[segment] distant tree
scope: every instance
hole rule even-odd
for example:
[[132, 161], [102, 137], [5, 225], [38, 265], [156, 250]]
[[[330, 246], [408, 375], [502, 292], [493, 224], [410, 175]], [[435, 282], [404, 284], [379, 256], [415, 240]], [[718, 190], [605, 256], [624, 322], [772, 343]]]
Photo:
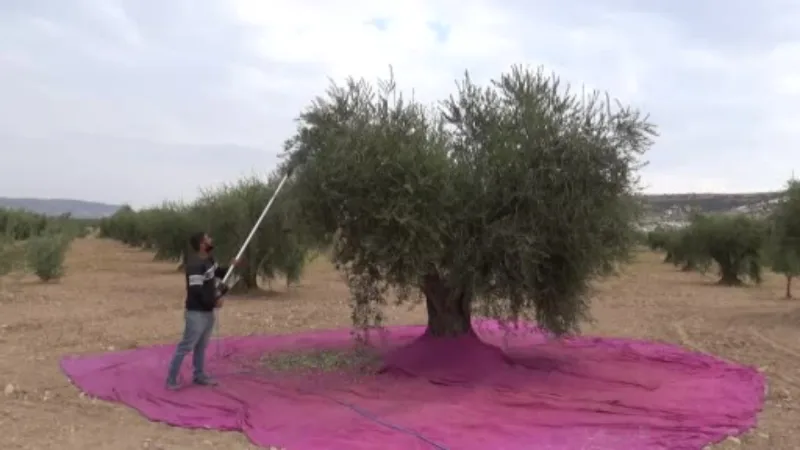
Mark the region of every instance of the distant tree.
[[[132, 246], [155, 251], [154, 260], [183, 261], [188, 251], [188, 239], [193, 232], [205, 231], [213, 237], [216, 248], [213, 254], [221, 264], [226, 264], [237, 252], [277, 187], [278, 182], [277, 175], [273, 174], [272, 178], [266, 183], [256, 178], [245, 178], [235, 183], [204, 190], [198, 200], [188, 205], [166, 202], [162, 206], [135, 211], [129, 207], [124, 207], [111, 217], [101, 222], [101, 236], [119, 240]], [[244, 255], [245, 264], [236, 269], [241, 281], [236, 290], [243, 291], [257, 288], [259, 278], [270, 280], [283, 276], [288, 284], [297, 282], [301, 276], [310, 251], [318, 247], [317, 241], [309, 239], [303, 223], [295, 220], [294, 202], [288, 188], [275, 202], [251, 241]]]
[[686, 233], [684, 229], [660, 227], [648, 233], [647, 239], [648, 245], [651, 250], [665, 252], [665, 257], [664, 262], [673, 264], [677, 266], [682, 264], [690, 270], [693, 270], [693, 265], [686, 261], [686, 251], [682, 245], [687, 241], [683, 238]]
[[181, 268], [185, 260], [188, 250], [188, 237], [193, 232], [198, 230], [200, 226], [197, 222], [197, 218], [190, 206], [172, 202], [164, 202], [161, 206], [141, 211], [138, 218], [141, 222], [141, 227], [145, 236], [145, 246], [155, 251], [154, 259], [164, 261], [181, 261]]
[[24, 263], [25, 247], [19, 243], [4, 235], [0, 235], [0, 278], [19, 268], [20, 263]]
[[770, 239], [768, 248], [771, 266], [775, 272], [783, 274], [786, 278], [785, 296], [787, 299], [792, 298], [792, 279], [800, 275], [800, 182], [792, 180], [788, 184], [785, 195], [771, 216], [771, 228]]
[[144, 245], [147, 238], [143, 223], [139, 215], [128, 205], [124, 205], [111, 216], [102, 220], [100, 224], [100, 236], [115, 239], [132, 246], [139, 247]]
[[668, 229], [664, 227], [659, 226], [647, 233], [647, 243], [648, 247], [652, 250], [659, 251], [666, 251], [672, 229]]
[[706, 269], [714, 262], [720, 271], [720, 284], [734, 286], [743, 284], [743, 279], [748, 279], [753, 282], [760, 283], [762, 279], [762, 254], [768, 234], [765, 221], [742, 214], [738, 215], [727, 215], [709, 216], [697, 215], [687, 230], [691, 237], [691, 246], [688, 247], [695, 262], [702, 271]]
[[666, 251], [666, 256], [664, 262], [672, 264], [677, 267], [682, 271], [686, 272], [698, 270], [703, 270], [703, 261], [707, 261], [706, 257], [702, 252], [702, 247], [698, 240], [698, 236], [696, 222], [702, 220], [702, 216], [694, 215], [692, 221], [695, 226], [691, 226], [679, 228], [673, 228], [666, 231], [664, 236], [659, 238], [661, 245], [660, 250]]
[[0, 208], [0, 235], [12, 240], [26, 240], [32, 237], [38, 236], [45, 232], [48, 226], [49, 218], [43, 215], [17, 209], [8, 209]]
[[592, 279], [612, 273], [617, 264], [626, 261], [635, 244], [634, 223], [638, 210], [633, 196], [639, 157], [650, 145], [655, 128], [637, 112], [596, 94], [581, 97], [568, 93], [557, 78], [517, 66], [486, 87], [477, 86], [467, 75], [454, 94], [435, 111], [397, 93], [393, 78], [374, 86], [362, 80], [333, 86], [301, 115], [297, 134], [287, 144], [288, 166], [296, 167], [294, 187], [308, 223], [319, 236], [335, 236], [332, 260], [346, 270], [353, 298], [355, 326], [368, 327], [382, 322], [381, 308], [391, 290], [403, 302], [419, 291], [428, 312], [428, 336], [457, 336], [472, 333], [472, 312], [509, 321], [530, 317], [555, 334], [575, 330], [588, 311], [587, 290]]

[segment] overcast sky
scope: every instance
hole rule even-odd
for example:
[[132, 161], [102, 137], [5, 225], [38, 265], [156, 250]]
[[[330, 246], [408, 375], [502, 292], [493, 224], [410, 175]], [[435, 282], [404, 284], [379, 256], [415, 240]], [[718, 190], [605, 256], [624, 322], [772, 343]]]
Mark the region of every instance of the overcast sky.
[[800, 164], [800, 4], [790, 0], [699, 0], [693, 1], [581, 0], [443, 0], [1, 0], [0, 15], [0, 196], [63, 197], [147, 205], [166, 199], [192, 199], [198, 188], [273, 169], [282, 142], [293, 133], [293, 120], [307, 103], [327, 87], [327, 77], [363, 76], [371, 78], [387, 75], [390, 63], [402, 88], [414, 88], [419, 98], [430, 100], [446, 96], [466, 68], [480, 81], [495, 76], [516, 63], [545, 66], [572, 84], [598, 88], [651, 114], [661, 133], [642, 178], [649, 192], [746, 191], [780, 188]]

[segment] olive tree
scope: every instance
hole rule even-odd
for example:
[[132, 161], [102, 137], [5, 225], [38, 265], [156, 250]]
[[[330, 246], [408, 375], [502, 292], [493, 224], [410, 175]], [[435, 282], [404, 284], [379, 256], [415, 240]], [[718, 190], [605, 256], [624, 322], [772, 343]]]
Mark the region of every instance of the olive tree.
[[188, 236], [198, 228], [193, 212], [190, 206], [175, 202], [165, 202], [161, 205], [136, 211], [128, 206], [124, 206], [113, 215], [100, 221], [100, 237], [112, 238], [132, 246], [155, 251], [154, 259], [161, 261], [183, 261], [188, 249]]
[[179, 203], [171, 202], [164, 202], [161, 206], [140, 212], [139, 217], [143, 231], [146, 236], [146, 247], [155, 250], [154, 260], [167, 261], [181, 261], [181, 267], [188, 252], [188, 237], [198, 226], [195, 222], [194, 214], [190, 207]]
[[392, 78], [375, 86], [362, 79], [334, 85], [300, 116], [297, 134], [287, 142], [287, 168], [294, 168], [295, 191], [309, 222], [318, 236], [335, 236], [332, 260], [347, 273], [352, 294], [354, 325], [367, 328], [382, 321], [381, 307], [393, 293], [401, 302], [412, 298], [424, 299], [428, 314], [427, 335], [441, 337], [471, 334], [473, 313], [506, 321], [531, 318], [555, 334], [575, 330], [588, 312], [587, 288], [594, 278], [610, 274], [635, 248], [636, 176], [640, 155], [650, 146], [655, 127], [637, 111], [598, 94], [576, 95], [540, 70], [516, 67], [482, 88], [466, 75], [451, 97], [430, 108], [399, 93]]
[[[286, 192], [275, 200], [272, 207], [254, 236], [244, 255], [245, 263], [236, 271], [241, 274], [242, 288], [249, 289], [258, 288], [258, 277], [270, 280], [283, 275], [288, 283], [299, 281], [309, 250], [314, 249], [316, 241], [308, 240], [302, 223], [295, 219], [296, 211], [293, 207], [293, 201]], [[192, 208], [191, 214], [195, 219], [196, 226], [212, 235], [216, 246], [215, 254], [222, 265], [234, 257], [279, 184], [277, 172], [265, 183], [253, 177], [205, 191]]]
[[12, 240], [26, 240], [33, 237], [41, 235], [47, 229], [49, 221], [47, 217], [43, 215], [30, 212], [24, 210], [0, 208], [0, 234]]
[[24, 265], [24, 258], [26, 247], [21, 243], [14, 240], [7, 236], [0, 234], [0, 278], [20, 268]]
[[[648, 235], [648, 241], [651, 249], [665, 252], [664, 263], [670, 263], [686, 272], [703, 269], [700, 262], [708, 260], [698, 251], [699, 247], [697, 242], [698, 236], [696, 232], [696, 228], [691, 226], [679, 228], [664, 228], [655, 230]], [[698, 216], [696, 220], [702, 220], [702, 216]]]
[[785, 295], [787, 299], [792, 298], [792, 281], [794, 277], [800, 276], [800, 182], [792, 180], [789, 183], [784, 197], [771, 216], [771, 230], [769, 244], [769, 257], [772, 269], [776, 272], [782, 274], [786, 277]]
[[689, 230], [693, 235], [692, 255], [698, 263], [702, 271], [709, 267], [711, 263], [716, 263], [720, 274], [719, 284], [733, 286], [742, 285], [745, 278], [756, 283], [760, 283], [762, 279], [763, 252], [766, 243], [767, 233], [765, 221], [742, 214], [735, 215], [699, 216], [690, 225]]
[[674, 230], [669, 228], [659, 226], [647, 233], [647, 245], [651, 250], [658, 251], [667, 251], [669, 241]]
[[128, 205], [124, 205], [111, 216], [101, 220], [100, 225], [100, 236], [117, 240], [134, 247], [139, 247], [144, 245], [147, 239], [144, 223], [141, 219], [140, 213], [134, 210]]
[[680, 244], [682, 240], [683, 230], [676, 228], [658, 227], [647, 234], [647, 242], [648, 246], [651, 250], [665, 252], [664, 262], [676, 265], [680, 265], [682, 261], [683, 257], [680, 253]]

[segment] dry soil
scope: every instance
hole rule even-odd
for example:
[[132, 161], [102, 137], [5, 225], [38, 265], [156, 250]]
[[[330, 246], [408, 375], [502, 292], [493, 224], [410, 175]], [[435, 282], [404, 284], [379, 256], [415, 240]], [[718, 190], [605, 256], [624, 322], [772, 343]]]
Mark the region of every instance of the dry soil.
[[[181, 329], [183, 284], [174, 264], [153, 262], [151, 254], [110, 241], [90, 238], [75, 241], [68, 256], [66, 276], [60, 282], [43, 284], [30, 275], [16, 273], [0, 279], [0, 388], [6, 388], [0, 399], [0, 448], [37, 450], [56, 449], [190, 449], [219, 448], [229, 450], [254, 448], [241, 434], [183, 430], [149, 422], [129, 408], [83, 397], [62, 375], [57, 364], [62, 355], [132, 348], [177, 340]], [[752, 449], [800, 449], [800, 410], [793, 401], [800, 396], [800, 301], [783, 300], [783, 279], [773, 274], [759, 287], [729, 288], [716, 286], [713, 279], [696, 273], [683, 273], [661, 262], [661, 256], [643, 251], [623, 275], [600, 283], [593, 298], [594, 323], [585, 326], [585, 333], [646, 338], [668, 341], [759, 367], [768, 376], [769, 386], [766, 405], [756, 430], [713, 447]], [[348, 293], [340, 275], [323, 259], [314, 261], [302, 283], [295, 287], [274, 286], [276, 293], [228, 300], [220, 316], [221, 335], [290, 332], [294, 330], [349, 326]], [[424, 308], [390, 307], [390, 323], [410, 323], [422, 321]]]

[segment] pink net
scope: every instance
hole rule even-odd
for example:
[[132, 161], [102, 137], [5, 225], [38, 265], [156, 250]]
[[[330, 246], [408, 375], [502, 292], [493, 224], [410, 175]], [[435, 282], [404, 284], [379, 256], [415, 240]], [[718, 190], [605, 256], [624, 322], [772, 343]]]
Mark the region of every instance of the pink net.
[[[174, 346], [163, 346], [99, 355], [64, 358], [61, 366], [69, 378], [88, 395], [129, 405], [150, 419], [181, 427], [244, 431], [255, 444], [279, 446], [292, 450], [317, 449], [533, 449], [697, 449], [753, 427], [763, 402], [765, 380], [756, 370], [665, 344], [631, 340], [582, 337], [551, 341], [540, 332], [526, 332], [508, 336], [494, 322], [479, 322], [478, 336], [458, 339], [432, 339], [423, 335], [423, 327], [392, 327], [372, 352], [349, 353], [353, 346], [349, 330], [320, 331], [294, 335], [229, 338], [209, 348], [209, 370], [221, 383], [215, 388], [189, 387], [173, 393], [164, 388], [166, 368]], [[191, 369], [187, 360], [184, 377], [188, 378]], [[303, 366], [312, 354], [313, 364]]]

